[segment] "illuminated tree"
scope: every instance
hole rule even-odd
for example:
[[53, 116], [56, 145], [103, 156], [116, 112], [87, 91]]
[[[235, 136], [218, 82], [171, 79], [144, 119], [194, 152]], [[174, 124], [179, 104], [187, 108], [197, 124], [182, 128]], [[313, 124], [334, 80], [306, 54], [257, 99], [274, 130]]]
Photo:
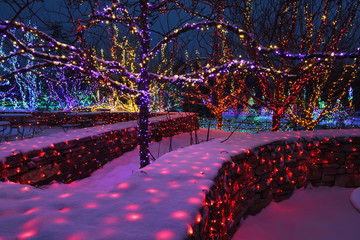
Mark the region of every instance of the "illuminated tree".
[[[247, 82], [246, 87], [248, 94], [252, 96], [257, 104], [269, 108], [273, 113], [273, 125], [272, 130], [279, 130], [280, 120], [290, 108], [294, 119], [299, 124], [305, 120], [300, 116], [312, 115], [311, 109], [314, 109], [315, 100], [307, 101], [324, 95], [322, 85], [329, 85], [340, 86], [336, 83], [337, 79], [328, 79], [332, 68], [342, 62], [330, 58], [324, 58], [318, 59], [319, 54], [324, 53], [330, 56], [335, 53], [352, 49], [351, 44], [358, 45], [359, 34], [353, 24], [359, 25], [359, 1], [346, 0], [338, 1], [324, 0], [308, 2], [303, 0], [293, 1], [261, 1], [257, 0], [247, 1], [232, 1], [227, 11], [231, 12], [233, 21], [255, 37], [262, 45], [269, 46], [278, 54], [261, 54], [256, 51], [250, 50], [245, 52], [256, 64], [273, 69], [271, 73], [267, 72], [251, 74]], [[307, 105], [295, 110], [306, 88], [308, 99], [302, 99]], [[329, 106], [336, 95], [344, 95], [334, 88], [334, 95], [321, 99], [328, 100]], [[277, 70], [295, 76], [290, 78], [280, 74], [274, 74]], [[261, 89], [254, 95], [251, 90], [255, 86]], [[343, 63], [352, 65], [353, 61], [349, 60]], [[304, 115], [300, 110], [305, 110], [309, 112]], [[267, 50], [259, 49], [261, 53], [267, 52]], [[304, 123], [303, 125], [309, 126], [314, 124]], [[293, 52], [291, 57], [287, 52]], [[313, 93], [318, 96], [310, 97]], [[310, 89], [309, 84], [315, 88]], [[328, 113], [325, 109], [324, 114]]]
[[[34, 110], [38, 108], [41, 96], [40, 92], [41, 92], [42, 83], [35, 73], [29, 72], [24, 73], [20, 73], [10, 78], [6, 81], [1, 83], [3, 91], [2, 94], [3, 96], [2, 101], [10, 100], [13, 104], [18, 106], [24, 109]], [[32, 65], [31, 54], [25, 54], [25, 59], [21, 59], [21, 58], [17, 56], [13, 56], [0, 63], [0, 71], [7, 73], [14, 71], [19, 68], [20, 68]], [[12, 34], [17, 35], [23, 41], [28, 44], [35, 41], [36, 36], [28, 32], [24, 33], [23, 32], [12, 30]], [[4, 38], [0, 36], [0, 55], [3, 56], [7, 55], [7, 50], [4, 44]]]
[[[1, 58], [0, 60], [5, 60], [13, 56], [20, 56], [24, 57], [24, 53], [33, 55], [34, 65], [17, 69], [11, 73], [3, 75], [1, 79], [6, 79], [12, 75], [30, 71], [37, 71], [54, 66], [67, 68], [79, 72], [84, 75], [91, 76], [94, 81], [107, 84], [123, 92], [138, 95], [136, 102], [139, 109], [139, 132], [138, 139], [140, 147], [140, 167], [146, 166], [149, 162], [148, 144], [150, 135], [148, 129], [149, 105], [150, 93], [149, 89], [151, 81], [184, 83], [185, 82], [203, 82], [206, 74], [215, 74], [221, 70], [222, 66], [218, 69], [212, 69], [204, 68], [195, 73], [185, 73], [181, 75], [164, 75], [150, 72], [150, 62], [158, 57], [158, 52], [165, 46], [169, 51], [174, 48], [174, 44], [188, 37], [190, 31], [201, 31], [205, 28], [215, 28], [220, 25], [239, 36], [245, 42], [249, 41], [250, 37], [240, 29], [227, 23], [214, 21], [207, 21], [190, 6], [188, 7], [179, 1], [171, 0], [150, 3], [150, 1], [140, 0], [133, 3], [124, 3], [120, 1], [114, 1], [102, 10], [92, 9], [89, 17], [78, 20], [77, 35], [77, 41], [75, 45], [71, 45], [60, 42], [42, 31], [13, 20], [0, 22], [0, 33], [9, 41], [13, 42], [16, 46], [8, 55]], [[118, 61], [114, 60], [104, 60], [93, 54], [87, 46], [87, 34], [94, 34], [101, 30], [112, 28], [112, 24], [117, 24], [121, 30], [131, 34], [138, 40], [137, 69], [133, 72]], [[158, 18], [167, 19], [172, 14], [177, 15], [179, 11], [188, 17], [180, 18], [174, 25], [167, 28], [163, 33], [159, 34], [150, 27]], [[15, 28], [36, 35], [39, 41], [34, 43], [25, 43], [10, 32]], [[125, 77], [136, 84], [136, 88], [128, 87], [113, 76]], [[239, 62], [232, 62], [233, 67], [239, 66]], [[150, 34], [155, 34], [153, 43]], [[186, 23], [192, 21], [194, 23]]]
[[[310, 89], [309, 94], [302, 94], [296, 98], [294, 104], [289, 107], [288, 112], [292, 120], [298, 125], [308, 130], [313, 130], [318, 123], [329, 115], [339, 111], [342, 104], [338, 104], [347, 95], [347, 91], [352, 83], [354, 82], [358, 68], [355, 64], [342, 67], [343, 69], [334, 68], [332, 69], [326, 69], [328, 71], [323, 71], [325, 69], [318, 68], [323, 73], [314, 74], [314, 76], [306, 89]], [[334, 74], [335, 71], [341, 74]]]
[[42, 92], [41, 94], [46, 98], [45, 108], [50, 109], [50, 102], [53, 108], [65, 110], [70, 110], [83, 107], [88, 107], [93, 104], [96, 100], [95, 93], [97, 88], [98, 88], [97, 84], [88, 84], [90, 83], [89, 79], [85, 77], [81, 77], [76, 71], [69, 72], [67, 68], [56, 67], [52, 67], [52, 68], [44, 70], [41, 76], [45, 81], [43, 85]]
[[[231, 107], [235, 109], [238, 107], [238, 104], [243, 104], [247, 101], [242, 87], [243, 83], [243, 77], [237, 73], [228, 72], [226, 73], [219, 73], [213, 77], [204, 78], [204, 84], [198, 85], [189, 85], [185, 88], [184, 95], [186, 103], [206, 106], [217, 121], [217, 128], [221, 131], [222, 125], [222, 116], [225, 111]], [[199, 52], [196, 52], [197, 58], [191, 60], [188, 53], [186, 53], [186, 62], [181, 69], [183, 71], [186, 67], [190, 67], [192, 72], [201, 67], [201, 61], [205, 61], [209, 67], [212, 67], [224, 64], [234, 59], [233, 53], [229, 47], [227, 36], [227, 30], [220, 25], [212, 32], [208, 47], [211, 51], [208, 59], [201, 58]], [[215, 20], [222, 23], [224, 20], [225, 0], [204, 0], [202, 2], [208, 5], [211, 10]]]
[[[16, 45], [7, 55], [0, 57], [0, 61], [16, 56], [23, 57], [25, 53], [32, 55], [33, 65], [17, 69], [1, 76], [2, 81], [16, 74], [29, 71], [38, 72], [55, 66], [65, 68], [90, 78], [98, 84], [106, 84], [124, 93], [137, 95], [136, 103], [139, 109], [138, 120], [138, 137], [140, 156], [140, 166], [143, 167], [150, 163], [148, 147], [150, 138], [148, 127], [149, 119], [150, 84], [154, 81], [172, 83], [182, 85], [186, 83], [191, 84], [205, 84], [203, 79], [212, 79], [226, 73], [240, 74], [240, 72], [252, 72], [258, 76], [270, 74], [279, 78], [298, 79], [302, 76], [286, 73], [285, 69], [270, 67], [263, 67], [257, 56], [275, 55], [280, 59], [296, 59], [300, 61], [315, 57], [320, 62], [325, 58], [351, 57], [359, 54], [359, 50], [355, 53], [342, 54], [338, 53], [315, 53], [300, 55], [293, 55], [274, 46], [267, 47], [260, 45], [252, 35], [234, 25], [206, 17], [207, 9], [202, 10], [201, 3], [194, 1], [186, 5], [177, 0], [149, 1], [144, 0], [134, 1], [124, 1], [114, 0], [107, 6], [107, 1], [94, 1], [82, 2], [93, 6], [89, 13], [74, 21], [77, 25], [76, 40], [73, 45], [60, 42], [44, 32], [22, 23], [14, 20], [6, 21], [0, 21], [0, 33], [6, 41]], [[239, 41], [238, 50], [245, 49], [255, 60], [246, 60], [237, 57], [232, 60], [212, 66], [203, 63], [197, 71], [171, 75], [170, 72], [159, 74], [151, 70], [151, 63], [159, 59], [159, 53], [164, 46], [168, 52], [178, 48], [178, 44], [183, 43], [187, 46], [197, 47], [198, 37], [194, 39], [194, 32], [202, 33], [201, 37], [205, 41], [213, 28], [224, 29], [228, 35], [232, 35], [232, 41]], [[95, 55], [91, 49], [94, 44], [95, 36], [99, 36], [99, 45], [103, 41], [111, 42], [111, 40], [98, 33], [107, 33], [115, 23], [122, 34], [132, 36], [138, 40], [138, 49], [136, 61], [138, 66], [135, 72], [115, 60], [107, 60]], [[11, 33], [12, 29], [18, 29], [25, 32], [29, 32], [37, 36], [38, 41], [33, 43], [26, 43]], [[136, 88], [129, 87], [119, 81], [117, 77], [125, 77], [136, 84]], [[167, 21], [175, 16], [177, 20], [173, 24]], [[188, 44], [195, 39], [195, 45]], [[307, 83], [303, 79], [302, 84]]]

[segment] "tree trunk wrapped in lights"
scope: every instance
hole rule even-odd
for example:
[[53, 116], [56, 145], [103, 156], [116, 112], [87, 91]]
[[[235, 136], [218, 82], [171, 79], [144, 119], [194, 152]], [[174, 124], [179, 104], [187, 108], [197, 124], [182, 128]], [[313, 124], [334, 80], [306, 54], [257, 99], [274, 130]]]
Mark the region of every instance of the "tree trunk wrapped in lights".
[[[297, 76], [293, 78], [287, 78], [282, 75], [275, 75], [269, 72], [261, 74], [251, 75], [251, 79], [247, 83], [247, 91], [254, 99], [258, 105], [266, 107], [274, 113], [272, 130], [276, 131], [280, 129], [279, 121], [290, 109], [292, 118], [300, 124], [301, 113], [295, 117], [296, 111], [292, 110], [301, 98], [305, 89], [309, 90], [308, 84], [314, 85], [313, 82], [322, 81], [335, 65], [339, 64], [352, 65], [354, 57], [347, 56], [351, 59], [341, 62], [335, 60], [331, 56], [337, 53], [351, 49], [359, 43], [359, 35], [355, 31], [359, 26], [359, 7], [360, 1], [346, 0], [333, 1], [329, 0], [322, 0], [310, 2], [305, 0], [293, 1], [269, 1], [254, 0], [250, 1], [229, 1], [233, 4], [228, 9], [232, 16], [232, 20], [246, 31], [253, 34], [262, 45], [270, 46], [284, 58], [279, 59], [277, 54], [261, 54], [257, 51], [247, 51], [256, 64], [286, 72]], [[256, 95], [252, 95], [251, 89], [255, 85], [259, 90]], [[322, 53], [330, 57], [318, 59], [317, 56]], [[311, 130], [313, 124], [306, 121], [305, 125]], [[314, 108], [308, 105], [302, 108], [308, 111]], [[327, 103], [331, 104], [332, 96]], [[286, 54], [290, 51], [294, 54]], [[343, 94], [337, 91], [337, 95]], [[317, 101], [309, 101], [314, 103]]]

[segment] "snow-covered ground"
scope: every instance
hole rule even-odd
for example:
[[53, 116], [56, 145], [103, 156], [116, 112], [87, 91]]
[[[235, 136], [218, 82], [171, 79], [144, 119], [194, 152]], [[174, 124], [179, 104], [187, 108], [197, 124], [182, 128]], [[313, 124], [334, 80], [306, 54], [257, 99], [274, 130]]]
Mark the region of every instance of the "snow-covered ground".
[[[219, 149], [227, 146], [220, 146], [218, 139], [212, 142], [210, 152], [204, 154], [202, 145], [198, 145], [187, 148], [181, 148], [190, 145], [190, 133], [185, 133], [171, 138], [172, 150], [179, 149], [170, 154], [165, 155], [143, 171], [138, 172], [139, 160], [137, 149], [127, 153], [107, 164], [103, 168], [96, 171], [88, 178], [68, 184], [54, 184], [40, 189], [12, 183], [0, 183], [0, 240], [25, 239], [47, 240], [118, 239], [126, 240], [135, 239], [152, 239], [159, 240], [182, 239], [179, 229], [183, 230], [182, 226], [192, 222], [194, 213], [188, 210], [201, 203], [203, 196], [194, 194], [194, 186], [200, 193], [212, 183], [207, 177], [216, 174], [214, 165], [219, 163], [211, 159]], [[273, 203], [256, 216], [247, 218], [234, 239], [271, 239], [271, 228], [275, 231], [280, 228], [284, 231], [272, 239], [294, 239], [296, 235], [308, 237], [297, 239], [309, 239], [314, 230], [305, 226], [317, 226], [322, 229], [325, 225], [330, 230], [338, 229], [340, 224], [350, 226], [330, 235], [317, 235], [317, 239], [358, 239], [359, 234], [360, 214], [349, 204], [349, 195], [353, 189], [331, 188], [315, 188], [311, 190], [298, 190], [291, 199], [277, 204]], [[307, 207], [311, 208], [319, 200], [319, 205], [326, 210], [321, 211], [316, 208], [306, 211], [313, 214], [296, 223], [299, 232], [295, 232], [295, 227], [281, 222], [280, 213], [290, 213], [284, 217], [286, 223], [303, 216]], [[165, 138], [159, 143], [152, 143], [150, 150], [156, 158], [169, 150], [170, 146], [170, 138]], [[264, 228], [263, 235], [258, 231], [251, 233], [253, 221], [257, 224], [264, 223], [277, 223], [283, 227]], [[230, 133], [212, 130], [209, 138], [227, 137]], [[239, 138], [235, 140], [239, 145], [246, 144], [247, 135], [236, 133]], [[206, 139], [206, 130], [200, 129], [197, 136], [202, 140]], [[149, 182], [146, 186], [141, 185], [138, 180]], [[192, 176], [190, 180], [183, 181], [185, 175]], [[199, 175], [200, 169], [204, 169], [205, 175]], [[177, 196], [180, 196], [187, 201], [179, 201]], [[310, 197], [301, 196], [310, 192]], [[342, 223], [332, 221], [334, 217]], [[257, 218], [265, 214], [262, 220]], [[324, 234], [318, 230], [314, 233]], [[292, 208], [287, 205], [280, 204], [292, 204]], [[303, 202], [303, 208], [298, 207]], [[319, 199], [314, 196], [320, 195]], [[355, 202], [359, 200], [355, 197]]]
[[349, 199], [351, 193], [353, 189], [337, 187], [310, 187], [306, 189], [300, 189], [296, 190], [292, 197], [279, 203], [273, 202], [258, 214], [254, 216], [249, 216], [238, 230], [232, 240], [289, 240], [336, 240], [340, 239], [353, 240], [358, 240], [360, 235], [360, 212], [356, 211], [352, 206]]

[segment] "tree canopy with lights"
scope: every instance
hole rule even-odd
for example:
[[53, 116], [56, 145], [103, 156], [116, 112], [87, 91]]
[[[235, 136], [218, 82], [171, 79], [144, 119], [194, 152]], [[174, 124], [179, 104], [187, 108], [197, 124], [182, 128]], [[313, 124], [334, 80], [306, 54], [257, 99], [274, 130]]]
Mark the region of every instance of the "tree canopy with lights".
[[[54, 67], [61, 68], [71, 71], [80, 79], [85, 79], [90, 84], [105, 85], [125, 94], [136, 96], [136, 103], [139, 109], [138, 126], [138, 140], [140, 147], [140, 168], [150, 164], [149, 144], [150, 136], [148, 127], [149, 123], [149, 103], [151, 93], [149, 87], [152, 82], [173, 84], [178, 86], [185, 85], [206, 85], [209, 78], [218, 78], [229, 73], [240, 76], [245, 73], [257, 76], [260, 80], [270, 75], [279, 79], [286, 79], [286, 83], [297, 81], [302, 84], [293, 84], [290, 91], [298, 91], [312, 79], [306, 75], [313, 71], [309, 66], [299, 74], [287, 68], [273, 64], [266, 66], [266, 56], [271, 56], [281, 62], [287, 60], [312, 61], [314, 65], [319, 65], [327, 59], [344, 58], [355, 58], [360, 54], [360, 48], [352, 52], [343, 53], [336, 49], [324, 52], [318, 52], [314, 49], [292, 53], [283, 45], [276, 45], [263, 46], [254, 34], [224, 20], [213, 18], [211, 8], [199, 1], [162, 0], [152, 1], [143, 0], [125, 1], [118, 0], [106, 1], [90, 0], [88, 1], [75, 1], [78, 5], [86, 4], [89, 11], [77, 19], [73, 19], [72, 23], [76, 28], [76, 38], [71, 42], [62, 42], [45, 32], [21, 22], [16, 21], [17, 16], [10, 20], [0, 20], [0, 33], [7, 47], [5, 53], [1, 55], [0, 60], [4, 63], [14, 57], [26, 59], [31, 59], [31, 63], [13, 70], [8, 73], [2, 74], [1, 81], [6, 81], [9, 77], [27, 72], [34, 74], [40, 77], [49, 78], [46, 74], [47, 70]], [[203, 43], [209, 41], [213, 29], [218, 29], [239, 46], [232, 52], [233, 58], [213, 63], [199, 58], [197, 69], [183, 71], [181, 74], [172, 74], [172, 71], [154, 71], [151, 63], [161, 61], [161, 51], [165, 48], [167, 52], [174, 54], [179, 53], [181, 48], [194, 49], [199, 48], [199, 54], [205, 54]], [[130, 68], [117, 59], [98, 56], [93, 49], [97, 45], [103, 47], [112, 46], [114, 24], [119, 30], [119, 36], [127, 36], [132, 42], [136, 51], [136, 63]], [[29, 32], [35, 36], [37, 40], [30, 42], [23, 41], [21, 35]], [[123, 78], [131, 81], [134, 85], [124, 84]], [[259, 56], [263, 56], [265, 60], [260, 60]], [[285, 84], [283, 80], [279, 84]], [[265, 80], [260, 83], [266, 84]]]

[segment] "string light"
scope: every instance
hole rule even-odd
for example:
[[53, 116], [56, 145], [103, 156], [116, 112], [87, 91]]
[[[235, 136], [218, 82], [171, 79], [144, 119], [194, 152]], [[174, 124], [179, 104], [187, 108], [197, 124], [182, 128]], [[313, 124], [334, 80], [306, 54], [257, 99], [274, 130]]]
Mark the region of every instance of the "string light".
[[[177, 1], [161, 1], [155, 4], [150, 4], [145, 0], [139, 0], [139, 16], [132, 16], [127, 9], [126, 5], [120, 1], [116, 1], [102, 10], [94, 9], [86, 22], [78, 21], [78, 41], [82, 41], [85, 31], [102, 24], [110, 25], [120, 23], [127, 27], [137, 38], [139, 45], [138, 65], [134, 71], [124, 66], [117, 60], [104, 60], [94, 54], [91, 50], [62, 43], [33, 27], [14, 21], [0, 21], [0, 34], [7, 40], [14, 43], [14, 49], [8, 55], [13, 56], [23, 56], [24, 52], [35, 58], [33, 66], [23, 67], [2, 76], [1, 79], [6, 79], [10, 76], [29, 71], [41, 71], [52, 66], [64, 67], [77, 72], [81, 75], [89, 77], [100, 84], [108, 85], [119, 91], [137, 96], [136, 103], [139, 109], [139, 133], [141, 168], [150, 163], [148, 148], [150, 136], [148, 129], [150, 102], [150, 85], [152, 80], [181, 84], [203, 84], [208, 79], [214, 78], [220, 80], [225, 74], [237, 74], [241, 71], [253, 76], [259, 80], [263, 96], [270, 101], [265, 101], [252, 95], [255, 102], [267, 107], [274, 112], [273, 125], [273, 130], [279, 129], [279, 122], [292, 100], [312, 78], [308, 73], [327, 59], [354, 59], [360, 55], [360, 48], [350, 52], [339, 52], [334, 43], [329, 51], [312, 50], [296, 53], [291, 53], [287, 51], [288, 38], [278, 38], [278, 42], [263, 47], [249, 30], [246, 31], [234, 25], [224, 22], [222, 18], [216, 21], [207, 21], [187, 23], [165, 35], [158, 43], [152, 45], [151, 32], [148, 18], [155, 12], [164, 12], [170, 3], [182, 8], [187, 12], [191, 12], [185, 5]], [[169, 74], [150, 72], [150, 62], [161, 50], [182, 35], [192, 31], [205, 31], [209, 28], [213, 28], [236, 35], [253, 60], [249, 61], [241, 59], [226, 59], [223, 63], [201, 68], [196, 72], [173, 75]], [[296, 74], [291, 74], [291, 69], [284, 67], [279, 68], [274, 64], [267, 67], [262, 66], [260, 56], [268, 57], [274, 56], [282, 61], [295, 61], [303, 63], [309, 61], [302, 69], [303, 73], [301, 77]], [[16, 29], [34, 34], [39, 40], [36, 44], [26, 44], [9, 30]], [[287, 5], [284, 12], [290, 11], [291, 25], [295, 24], [295, 17], [298, 11], [295, 2]], [[136, 89], [120, 82], [113, 76], [121, 76], [136, 84]], [[288, 79], [293, 79], [293, 84], [290, 88], [291, 95], [287, 96], [284, 90]], [[252, 5], [250, 1], [246, 7], [248, 24], [251, 18]], [[307, 14], [308, 23], [307, 27], [309, 38], [312, 32], [311, 19], [311, 14]], [[337, 44], [346, 33], [342, 30], [340, 35], [335, 39]], [[322, 22], [330, 22], [329, 18], [322, 17]], [[200, 13], [192, 12], [194, 16], [200, 17]], [[8, 56], [0, 57], [0, 61], [6, 60]], [[279, 22], [285, 24], [285, 18]], [[276, 89], [272, 94], [271, 89]], [[275, 87], [271, 86], [273, 82]]]

